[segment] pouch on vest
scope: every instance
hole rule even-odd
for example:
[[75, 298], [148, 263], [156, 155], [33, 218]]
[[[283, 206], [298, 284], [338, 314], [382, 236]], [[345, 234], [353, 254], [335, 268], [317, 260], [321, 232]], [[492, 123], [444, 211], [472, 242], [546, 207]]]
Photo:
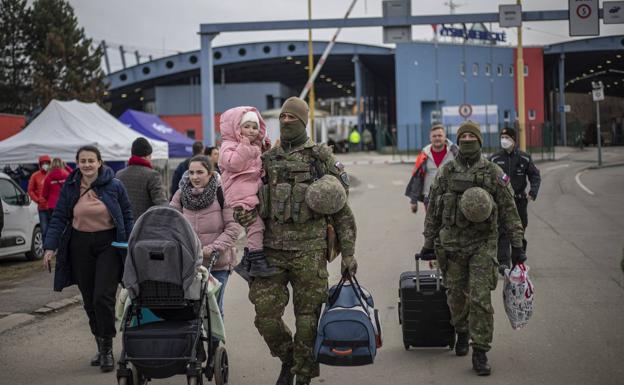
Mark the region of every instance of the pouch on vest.
[[296, 183], [292, 189], [291, 212], [291, 216], [294, 222], [301, 224], [307, 222], [313, 215], [306, 202], [305, 201], [305, 197], [308, 185], [303, 183]]
[[475, 176], [470, 173], [466, 174], [462, 173], [455, 173], [450, 177], [449, 184], [449, 190], [461, 194], [469, 188], [477, 186], [475, 183]]
[[287, 221], [291, 218], [291, 207], [290, 203], [291, 191], [291, 185], [287, 183], [278, 183], [274, 188], [274, 192], [271, 196], [271, 215], [279, 222], [283, 223]]
[[456, 194], [452, 193], [446, 193], [442, 195], [443, 208], [442, 215], [442, 221], [443, 225], [447, 226], [451, 226], [455, 224], [455, 220], [456, 202], [457, 198]]
[[265, 184], [260, 188], [258, 193], [259, 203], [257, 207], [258, 214], [260, 218], [264, 219], [268, 218], [269, 214], [269, 185]]

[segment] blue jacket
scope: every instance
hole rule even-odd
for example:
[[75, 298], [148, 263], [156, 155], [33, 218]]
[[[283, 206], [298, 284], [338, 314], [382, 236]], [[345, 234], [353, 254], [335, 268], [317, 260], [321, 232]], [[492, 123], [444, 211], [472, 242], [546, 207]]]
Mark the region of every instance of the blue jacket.
[[[45, 236], [44, 245], [44, 250], [57, 250], [54, 283], [54, 291], [60, 291], [66, 287], [76, 284], [71, 269], [71, 257], [69, 253], [69, 244], [72, 232], [73, 210], [80, 196], [80, 187], [82, 175], [78, 168], [70, 174], [62, 188]], [[116, 242], [127, 242], [133, 225], [133, 219], [130, 204], [127, 193], [123, 185], [119, 180], [114, 178], [114, 171], [107, 166], [101, 166], [97, 180], [92, 183], [92, 188], [99, 198], [106, 206], [116, 227]]]

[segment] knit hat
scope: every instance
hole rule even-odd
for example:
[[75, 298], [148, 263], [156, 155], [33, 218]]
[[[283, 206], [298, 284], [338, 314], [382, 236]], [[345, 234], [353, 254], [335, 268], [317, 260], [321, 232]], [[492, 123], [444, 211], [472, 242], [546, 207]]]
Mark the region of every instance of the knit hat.
[[148, 140], [143, 137], [140, 137], [133, 141], [131, 149], [131, 155], [142, 157], [144, 157], [152, 154], [152, 147], [148, 141]]
[[251, 122], [255, 123], [258, 128], [260, 126], [259, 119], [257, 115], [254, 111], [247, 111], [247, 112], [243, 114], [242, 118], [241, 118], [239, 126], [243, 126], [246, 122]]
[[297, 97], [290, 97], [285, 101], [283, 105], [280, 113], [289, 113], [293, 115], [303, 122], [304, 126], [307, 126], [308, 120], [308, 114], [309, 110], [308, 105], [305, 101]]
[[483, 145], [483, 139], [479, 125], [473, 121], [467, 120], [462, 123], [459, 128], [457, 132], [457, 142], [459, 143], [460, 138], [464, 133], [469, 132], [476, 136], [481, 146]]
[[516, 133], [515, 129], [508, 127], [504, 127], [506, 128], [503, 128], [500, 134], [502, 137], [502, 135], [506, 135], [510, 137], [516, 142]]

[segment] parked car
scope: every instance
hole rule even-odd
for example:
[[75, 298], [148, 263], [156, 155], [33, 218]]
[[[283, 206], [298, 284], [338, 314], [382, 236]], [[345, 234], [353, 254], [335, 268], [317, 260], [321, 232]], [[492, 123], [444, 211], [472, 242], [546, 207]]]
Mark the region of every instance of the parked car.
[[38, 212], [36, 203], [32, 202], [27, 193], [19, 186], [6, 174], [0, 172], [0, 197], [2, 201], [2, 214], [4, 217], [4, 226], [2, 230], [0, 241], [0, 257], [19, 254], [24, 254], [28, 260], [33, 260], [40, 259], [43, 255], [43, 238], [39, 222]]

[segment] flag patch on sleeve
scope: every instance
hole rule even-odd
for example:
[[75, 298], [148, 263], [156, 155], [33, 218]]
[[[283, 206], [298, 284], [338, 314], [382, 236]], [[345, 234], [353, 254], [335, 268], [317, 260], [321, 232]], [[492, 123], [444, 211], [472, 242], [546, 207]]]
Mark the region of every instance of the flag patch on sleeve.
[[499, 177], [498, 179], [499, 183], [503, 186], [507, 186], [508, 185], [510, 180], [509, 176], [505, 173], [503, 172]]

